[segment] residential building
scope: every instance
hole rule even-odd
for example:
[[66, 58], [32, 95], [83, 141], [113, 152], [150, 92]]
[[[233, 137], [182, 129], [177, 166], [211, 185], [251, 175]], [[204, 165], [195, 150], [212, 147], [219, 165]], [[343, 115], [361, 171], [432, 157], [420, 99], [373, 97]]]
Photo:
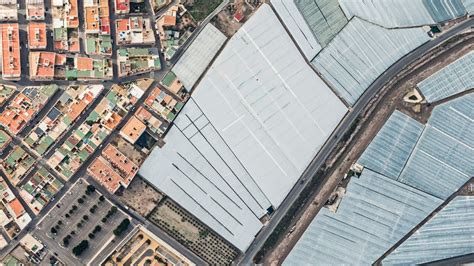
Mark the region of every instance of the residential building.
[[109, 6], [108, 1], [104, 0], [84, 0], [85, 18], [85, 32], [88, 33], [111, 34], [110, 33]]
[[0, 3], [0, 21], [17, 21], [18, 19], [18, 2], [15, 0], [1, 0]]
[[183, 102], [178, 101], [170, 95], [163, 91], [158, 87], [153, 90], [145, 101], [145, 105], [149, 107], [153, 111], [160, 115], [164, 119], [169, 122], [173, 121], [177, 114], [183, 107]]
[[61, 96], [51, 109], [24, 140], [27, 144], [39, 154], [42, 155], [56, 142], [60, 139], [67, 130], [73, 125], [76, 120], [96, 99], [103, 89], [103, 85], [71, 85], [63, 92]]
[[30, 80], [53, 80], [55, 76], [56, 53], [52, 52], [40, 51], [42, 52], [29, 52], [29, 74]]
[[126, 18], [116, 19], [115, 23], [116, 25], [116, 40], [118, 45], [139, 44], [155, 44], [155, 39], [150, 18], [146, 18], [142, 16], [133, 16]]
[[0, 177], [0, 224], [10, 239], [12, 239], [19, 234], [22, 229], [24, 229], [31, 220], [31, 218], [26, 211], [20, 201], [16, 197], [8, 186], [4, 179]]
[[16, 135], [30, 122], [37, 113], [47, 102], [54, 94], [58, 89], [57, 85], [48, 85], [44, 86], [40, 86], [26, 87], [18, 94], [14, 98], [0, 115], [0, 124], [6, 128], [11, 133]]
[[45, 49], [47, 46], [47, 36], [46, 23], [42, 22], [30, 22], [28, 25], [28, 41], [29, 49]]
[[71, 134], [61, 146], [57, 148], [55, 152], [48, 161], [49, 165], [60, 173], [65, 179], [69, 179], [89, 157], [95, 150], [111, 133], [118, 125], [124, 116], [131, 110], [133, 106], [143, 94], [144, 92], [136, 86], [130, 85], [123, 87], [116, 84], [88, 116], [84, 122]]
[[118, 74], [120, 77], [132, 75], [161, 69], [161, 65], [159, 56], [157, 48], [120, 48], [117, 54]]
[[[169, 71], [163, 78], [160, 82], [161, 85], [170, 92], [184, 101], [188, 98], [189, 94], [188, 90], [186, 88], [177, 76], [173, 71]], [[180, 59], [177, 64], [182, 65], [181, 59]], [[191, 88], [195, 85], [193, 84], [192, 83], [190, 88]], [[176, 65], [175, 66], [173, 69], [175, 69]]]
[[27, 20], [44, 20], [45, 18], [45, 13], [44, 0], [26, 0], [26, 16]]
[[85, 44], [85, 50], [86, 54], [94, 55], [98, 55], [111, 56], [112, 54], [112, 40], [110, 34], [88, 34], [86, 39], [84, 40]]
[[12, 139], [5, 131], [0, 129], [0, 153], [2, 153], [7, 146], [11, 143]]
[[0, 24], [1, 33], [2, 53], [1, 55], [2, 59], [2, 78], [9, 80], [16, 80], [20, 79], [21, 73], [20, 47], [19, 38], [19, 25], [16, 23], [12, 23], [8, 24]]
[[108, 56], [112, 55], [112, 42], [110, 34], [110, 30], [109, 5], [107, 0], [84, 0], [85, 28], [86, 38], [84, 38], [85, 49], [87, 54], [105, 55]]
[[13, 95], [16, 90], [16, 87], [14, 86], [4, 84], [0, 84], [0, 107], [4, 105], [7, 101]]
[[44, 167], [40, 167], [29, 179], [20, 189], [20, 194], [32, 211], [37, 214], [43, 209], [45, 205], [49, 203], [64, 185], [60, 180], [56, 178]]
[[114, 193], [122, 186], [127, 188], [140, 168], [116, 148], [110, 144], [103, 150], [102, 156], [96, 158], [93, 163], [89, 166], [88, 171], [94, 179], [103, 185], [109, 192]]
[[17, 185], [21, 180], [31, 169], [35, 162], [35, 159], [28, 153], [24, 149], [19, 146], [15, 146], [2, 162], [1, 165], [2, 169], [6, 176], [10, 181], [13, 185]]
[[82, 56], [77, 55], [73, 57], [67, 57], [65, 65], [65, 80], [79, 80], [98, 79], [96, 80], [113, 79], [113, 72], [112, 63], [111, 59], [102, 58], [93, 58]]
[[138, 140], [145, 131], [146, 129], [146, 125], [133, 115], [127, 122], [122, 129], [121, 128], [120, 134], [123, 138], [133, 144]]
[[135, 114], [136, 117], [145, 124], [150, 131], [155, 134], [159, 137], [166, 131], [170, 124], [166, 122], [161, 120], [156, 117], [149, 111], [142, 106], [140, 106], [137, 110]]
[[115, 13], [118, 14], [128, 14], [130, 11], [130, 0], [114, 0], [115, 9]]
[[159, 17], [156, 21], [156, 29], [160, 39], [162, 52], [166, 60], [170, 60], [191, 35], [197, 25], [193, 18], [182, 4], [178, 3], [169, 7], [164, 14]]
[[78, 29], [79, 25], [78, 12], [78, 7], [77, 0], [52, 0], [52, 9], [54, 46], [55, 50], [61, 51], [74, 52], [79, 52], [80, 50]]

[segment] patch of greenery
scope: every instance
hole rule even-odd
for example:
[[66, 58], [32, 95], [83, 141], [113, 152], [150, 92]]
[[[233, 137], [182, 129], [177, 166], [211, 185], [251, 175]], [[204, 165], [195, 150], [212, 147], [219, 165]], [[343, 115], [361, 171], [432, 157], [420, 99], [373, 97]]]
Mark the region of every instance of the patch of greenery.
[[119, 236], [124, 232], [126, 231], [130, 224], [130, 220], [128, 219], [124, 219], [117, 227], [114, 231], [113, 230], [114, 235]]
[[79, 256], [89, 247], [89, 242], [87, 240], [83, 240], [75, 247], [74, 247], [72, 251], [74, 255], [78, 257]]
[[192, 5], [186, 6], [186, 7], [194, 19], [198, 22], [203, 20], [217, 8], [223, 1], [224, 0], [194, 0]]

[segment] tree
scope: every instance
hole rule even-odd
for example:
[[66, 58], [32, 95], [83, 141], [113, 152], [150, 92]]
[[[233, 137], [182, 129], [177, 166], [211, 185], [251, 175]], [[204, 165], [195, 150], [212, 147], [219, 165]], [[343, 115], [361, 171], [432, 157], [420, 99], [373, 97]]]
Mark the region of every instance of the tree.
[[97, 233], [101, 231], [101, 229], [102, 229], [100, 225], [98, 225], [93, 229], [93, 233]]
[[105, 198], [102, 194], [99, 198], [99, 201], [102, 202], [106, 199]]
[[78, 245], [74, 247], [72, 251], [75, 256], [80, 256], [89, 246], [89, 242], [86, 240], [82, 240]]
[[80, 198], [76, 201], [80, 204], [83, 204], [84, 203], [84, 199]]
[[96, 236], [92, 233], [89, 233], [88, 236], [90, 239], [94, 239], [95, 237]]
[[75, 205], [72, 205], [72, 210], [74, 210], [74, 211], [78, 209], [79, 208]]
[[106, 223], [107, 222], [107, 218], [105, 217], [101, 219], [102, 223]]
[[84, 215], [83, 218], [83, 220], [87, 221], [89, 218], [87, 215]]
[[128, 219], [124, 219], [117, 227], [113, 232], [116, 236], [120, 236], [123, 232], [127, 230], [130, 224], [130, 220]]
[[201, 239], [207, 237], [209, 233], [207, 230], [200, 230], [199, 232], [199, 236]]
[[51, 233], [54, 235], [56, 235], [58, 231], [56, 231], [58, 230], [54, 227], [51, 228]]
[[63, 244], [66, 248], [69, 244], [69, 238], [65, 237], [64, 239], [63, 237]]
[[87, 186], [86, 191], [87, 191], [91, 193], [95, 192], [95, 188], [96, 190], [95, 186], [90, 184], [90, 185]]

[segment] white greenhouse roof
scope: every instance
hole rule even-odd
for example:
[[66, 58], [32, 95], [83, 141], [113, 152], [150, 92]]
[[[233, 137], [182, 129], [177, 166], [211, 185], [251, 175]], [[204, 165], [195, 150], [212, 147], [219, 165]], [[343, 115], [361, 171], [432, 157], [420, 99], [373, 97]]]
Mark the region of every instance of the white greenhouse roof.
[[462, 2], [466, 9], [469, 14], [470, 14], [474, 13], [474, 0], [463, 0]]
[[335, 214], [326, 208], [322, 208], [288, 256], [282, 265], [311, 265], [315, 264], [322, 265], [370, 265], [376, 260], [442, 203], [442, 201], [423, 192], [374, 172], [369, 169], [365, 169], [360, 177], [352, 177], [348, 185], [346, 192]]
[[204, 72], [210, 63], [224, 43], [227, 37], [214, 26], [210, 23], [208, 23], [199, 34], [180, 58], [173, 68], [172, 70], [177, 76], [185, 87], [186, 89], [191, 90], [199, 78]]
[[210, 122], [202, 112], [194, 100], [190, 99], [177, 118], [173, 126], [167, 135], [165, 146], [161, 149], [155, 148], [140, 169], [139, 173], [156, 187], [168, 195], [175, 201], [242, 251], [246, 249], [262, 226], [259, 219], [271, 205], [247, 171]]
[[[320, 45], [324, 48], [339, 31], [346, 25], [348, 21], [337, 0], [292, 0], [294, 2], [302, 16], [305, 20]], [[290, 2], [291, 0], [287, 0], [285, 1]]]
[[[317, 75], [305, 61], [269, 6], [264, 4], [257, 11], [229, 41], [197, 86], [190, 100], [178, 116], [176, 126], [172, 127], [165, 140], [167, 144], [161, 149], [155, 148], [140, 170], [141, 175], [219, 233], [241, 250], [245, 250], [262, 225], [258, 219], [269, 206], [277, 208], [348, 110], [339, 99]], [[229, 195], [235, 190], [234, 200], [240, 208], [228, 200], [214, 198], [219, 204], [210, 199], [220, 190]], [[199, 189], [190, 180], [201, 180], [196, 184], [206, 183], [203, 176], [212, 176], [213, 183]], [[176, 169], [187, 169], [186, 177]], [[248, 207], [238, 201], [239, 195]], [[198, 165], [192, 172], [189, 165]]]
[[416, 26], [431, 25], [440, 22], [456, 18], [465, 15], [466, 11], [460, 0], [441, 0], [437, 1], [415, 0], [381, 0], [371, 1], [349, 0], [340, 0], [340, 5], [347, 17], [351, 17], [356, 16], [363, 19], [387, 28], [412, 27]]
[[474, 52], [471, 52], [462, 57], [440, 70], [421, 82], [417, 85], [420, 90], [427, 100], [429, 102], [434, 102], [454, 95], [470, 89], [474, 88]]
[[294, 1], [282, 0], [272, 0], [271, 2], [277, 13], [287, 28], [290, 33], [293, 37], [305, 56], [308, 60], [312, 60], [321, 49], [320, 45], [317, 41], [308, 25], [299, 11]]
[[396, 180], [402, 171], [420, 136], [423, 131], [424, 126], [415, 120], [399, 111], [395, 111], [386, 122], [384, 125], [364, 152], [357, 162], [374, 171]]
[[411, 51], [429, 40], [427, 33], [421, 28], [397, 29], [386, 29], [355, 17], [348, 23], [336, 37], [332, 39], [331, 43], [316, 56], [312, 63], [324, 77], [349, 104], [353, 105], [376, 78], [394, 63]]
[[474, 124], [474, 95], [472, 93], [435, 107], [426, 125], [421, 124], [398, 111], [394, 112], [362, 155], [358, 162], [368, 168], [398, 181], [418, 189], [444, 200], [458, 189], [474, 175]]
[[383, 265], [417, 265], [434, 261], [451, 258], [467, 254], [474, 253], [474, 246], [473, 242], [474, 236], [474, 197], [470, 196], [456, 196], [452, 201], [405, 241], [388, 256], [382, 261]]
[[427, 125], [403, 171], [398, 180], [411, 186], [415, 187], [442, 199], [446, 199], [472, 177], [474, 176], [474, 142], [474, 122], [474, 92], [436, 107], [432, 113]]

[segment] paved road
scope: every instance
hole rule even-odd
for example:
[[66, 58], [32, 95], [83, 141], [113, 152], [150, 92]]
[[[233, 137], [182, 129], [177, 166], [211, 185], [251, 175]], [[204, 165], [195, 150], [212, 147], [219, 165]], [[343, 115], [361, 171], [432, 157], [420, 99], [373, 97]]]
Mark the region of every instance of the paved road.
[[253, 263], [253, 259], [258, 252], [263, 246], [266, 240], [271, 234], [292, 205], [320, 168], [326, 159], [349, 129], [355, 120], [370, 101], [388, 81], [394, 77], [411, 63], [428, 53], [432, 49], [459, 33], [474, 26], [474, 19], [470, 18], [451, 29], [435, 39], [428, 42], [414, 50], [395, 63], [374, 81], [355, 104], [327, 141], [323, 147], [308, 167], [282, 203], [272, 216], [268, 224], [261, 230], [243, 256], [237, 260], [237, 264], [242, 265], [249, 265]]
[[[173, 66], [182, 54], [194, 40], [206, 24], [210, 21], [211, 17], [219, 12], [226, 4], [222, 4], [204, 21], [200, 23], [186, 43], [181, 47], [171, 61], [161, 65], [163, 69], [127, 77], [119, 78], [117, 74], [116, 55], [117, 46], [114, 40], [113, 45], [113, 53], [112, 60], [114, 64], [114, 76], [112, 80], [104, 81], [91, 80], [89, 81], [68, 81], [64, 80], [46, 81], [33, 81], [29, 80], [28, 67], [28, 51], [26, 45], [21, 45], [21, 54], [22, 72], [21, 79], [17, 81], [4, 80], [0, 79], [2, 83], [15, 86], [20, 90], [24, 87], [29, 86], [36, 86], [53, 83], [62, 86], [66, 86], [76, 84], [96, 84], [101, 82], [104, 86], [103, 95], [97, 98], [94, 102], [62, 137], [59, 142], [54, 145], [54, 148], [65, 141], [70, 134], [84, 121], [90, 112], [110, 89], [113, 84], [128, 82], [143, 78], [153, 78], [155, 81], [142, 98], [135, 105], [135, 107], [141, 106], [153, 88], [158, 87], [158, 82]], [[118, 202], [115, 198], [114, 203], [121, 207], [125, 212], [138, 221], [144, 224], [150, 230], [169, 243], [180, 252], [200, 264], [205, 264], [203, 261], [157, 227], [139, 215], [130, 210], [123, 208], [123, 204]], [[103, 143], [78, 170], [74, 176], [68, 180], [63, 188], [56, 196], [56, 198], [62, 197], [77, 179], [82, 176], [86, 175], [87, 167], [93, 159], [99, 155], [104, 147], [118, 134], [118, 131], [133, 114], [135, 112], [129, 112], [119, 125], [106, 139]], [[35, 227], [39, 220], [55, 206], [55, 202], [51, 201], [37, 216], [31, 213], [33, 220], [11, 243], [12, 248], [17, 243], [17, 239], [21, 239], [26, 233]], [[25, 16], [25, 0], [20, 0], [20, 10], [18, 20], [20, 27], [20, 36], [21, 40], [27, 40], [26, 26], [28, 23]], [[48, 25], [48, 43], [47, 50], [53, 50], [53, 41], [50, 28], [52, 19], [50, 10], [47, 10], [45, 21]], [[51, 99], [38, 115], [34, 122], [38, 122], [56, 101], [56, 99]], [[110, 5], [110, 19], [112, 25], [118, 16], [114, 13], [114, 5]], [[32, 122], [23, 130], [21, 135], [24, 135], [34, 127], [35, 123]], [[16, 189], [5, 179], [17, 197], [21, 200]], [[155, 30], [156, 43], [154, 46], [160, 49], [159, 37], [157, 36]], [[115, 40], [115, 24], [111, 26], [111, 35]], [[43, 157], [48, 158], [53, 153], [54, 149], [50, 149], [50, 151]], [[79, 30], [83, 30], [83, 16], [80, 15], [81, 26]], [[148, 10], [150, 18], [156, 17], [151, 13], [151, 7]], [[0, 255], [6, 254], [9, 249], [3, 249]], [[45, 3], [48, 8], [51, 0], [46, 0]], [[165, 11], [161, 11], [156, 15], [158, 16]], [[81, 0], [79, 0], [79, 5], [83, 6]], [[163, 56], [160, 54], [161, 61], [163, 62]], [[81, 52], [84, 46], [81, 44]], [[59, 94], [52, 97], [57, 98]], [[18, 140], [14, 143], [20, 144]], [[223, 2], [228, 4], [228, 0]], [[30, 213], [32, 211], [27, 208]]]
[[[0, 77], [0, 82], [6, 84], [16, 86], [20, 91], [23, 87], [30, 86], [36, 86], [53, 83], [60, 86], [65, 86], [77, 84], [93, 84], [102, 83], [104, 86], [103, 94], [88, 108], [74, 124], [74, 126], [67, 131], [46, 155], [46, 158], [50, 156], [57, 147], [65, 141], [70, 134], [86, 119], [88, 115], [110, 89], [112, 85], [132, 81], [143, 78], [153, 78], [155, 81], [136, 104], [134, 110], [143, 105], [144, 101], [154, 87], [158, 87], [158, 82], [174, 65], [182, 54], [194, 40], [206, 24], [210, 21], [211, 17], [220, 12], [229, 0], [225, 0], [206, 20], [199, 24], [193, 33], [187, 41], [178, 51], [171, 61], [163, 64], [161, 70], [120, 78], [117, 76], [116, 53], [117, 47], [115, 41], [113, 41], [113, 51], [112, 60], [114, 64], [114, 76], [112, 80], [104, 81], [93, 80], [87, 81], [68, 81], [64, 80], [46, 81], [33, 81], [29, 80], [28, 72], [28, 51], [25, 45], [21, 45], [21, 52], [22, 74], [21, 79], [17, 81], [3, 80]], [[118, 205], [121, 209], [137, 221], [141, 222], [151, 231], [164, 240], [184, 255], [201, 265], [206, 263], [157, 227], [139, 215], [128, 209], [125, 209], [122, 204], [114, 196], [109, 193], [105, 193], [101, 186], [96, 186], [100, 188], [101, 192], [112, 198], [114, 203]], [[119, 130], [125, 123], [132, 116], [134, 112], [129, 112], [115, 130], [106, 138], [101, 146], [82, 165], [74, 175], [65, 184], [55, 197], [57, 200], [65, 194], [78, 178], [86, 175], [87, 167], [91, 162], [93, 158], [97, 157], [105, 146], [117, 135]], [[27, 208], [33, 219], [27, 227], [14, 239], [9, 247], [14, 247], [18, 241], [28, 232], [34, 229], [42, 217], [46, 214], [56, 205], [56, 201], [50, 201], [40, 213], [37, 217]], [[24, 13], [25, 7], [25, 0], [20, 0], [20, 9], [18, 21], [20, 25], [20, 34], [21, 40], [27, 40], [27, 34], [26, 29], [27, 21]], [[59, 96], [59, 94], [54, 96], [37, 116], [34, 122], [38, 122], [47, 112]], [[51, 33], [51, 28], [48, 28], [48, 43], [47, 50], [53, 51], [53, 41]], [[110, 7], [110, 18], [111, 24], [113, 24], [118, 15], [115, 14], [113, 3]], [[50, 10], [46, 10], [46, 16], [45, 21], [50, 27], [52, 19]], [[35, 123], [30, 123], [22, 132], [23, 136], [34, 127]], [[153, 46], [160, 49], [159, 37], [155, 32], [156, 44]], [[11, 187], [17, 197], [21, 200], [16, 189], [5, 179], [10, 188]], [[80, 14], [79, 18], [81, 26], [79, 30], [83, 31], [83, 16]], [[115, 26], [111, 25], [111, 36], [115, 39]], [[151, 18], [161, 15], [162, 11], [155, 15], [151, 14], [151, 7], [148, 11]], [[6, 254], [12, 248], [8, 248], [1, 251], [0, 255]], [[50, 0], [45, 0], [46, 6], [50, 6]], [[164, 62], [163, 57], [160, 52], [161, 61]], [[17, 138], [15, 144], [21, 144]], [[83, 7], [82, 0], [79, 0], [81, 5]], [[81, 52], [84, 46], [81, 43]], [[152, 23], [154, 29], [155, 25]]]

